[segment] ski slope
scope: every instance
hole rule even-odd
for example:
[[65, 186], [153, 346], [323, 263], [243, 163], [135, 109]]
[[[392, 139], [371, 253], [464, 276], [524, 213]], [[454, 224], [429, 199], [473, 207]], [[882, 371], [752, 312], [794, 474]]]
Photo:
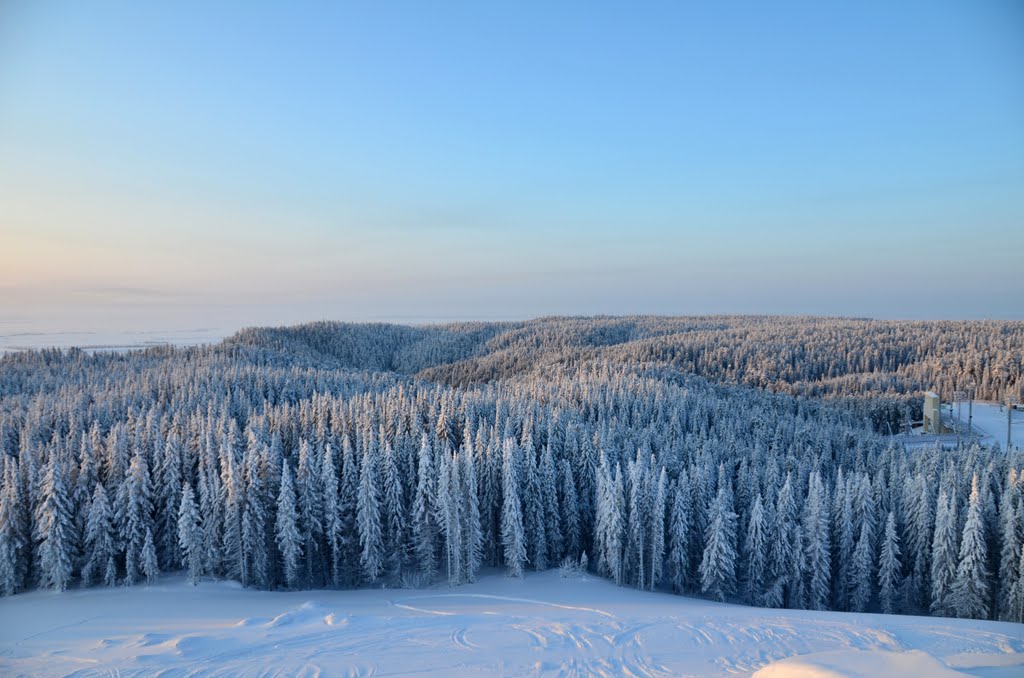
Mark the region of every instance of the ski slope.
[[[971, 421], [973, 428], [982, 435], [981, 443], [986, 444], [999, 444], [1003, 449], [1007, 449], [1007, 410], [995, 403], [975, 402], [973, 406], [973, 417]], [[1012, 412], [1011, 434], [1012, 438], [1011, 442], [1014, 448], [1024, 449], [1024, 411], [1017, 410]], [[965, 403], [961, 408], [961, 420], [966, 428], [968, 420], [968, 407]], [[958, 412], [955, 407], [953, 413]]]
[[472, 585], [413, 590], [270, 592], [247, 590], [231, 582], [208, 582], [192, 588], [182, 577], [168, 577], [149, 587], [31, 592], [0, 600], [0, 675], [323, 676], [683, 676], [954, 676], [1024, 676], [1024, 625], [931, 618], [758, 609], [622, 588], [595, 577], [564, 579], [552, 571], [514, 579], [490, 573]]

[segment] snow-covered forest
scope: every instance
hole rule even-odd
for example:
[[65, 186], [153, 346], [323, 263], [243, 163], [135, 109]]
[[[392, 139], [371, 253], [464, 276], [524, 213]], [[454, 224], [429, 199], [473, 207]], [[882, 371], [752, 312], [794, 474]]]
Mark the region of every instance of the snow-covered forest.
[[6, 595], [32, 588], [136, 584], [182, 568], [192, 577], [230, 578], [256, 588], [416, 586], [441, 577], [453, 584], [472, 581], [483, 566], [498, 566], [517, 577], [525, 570], [584, 566], [623, 585], [775, 607], [926, 614], [1024, 621], [1024, 456], [994, 448], [906, 452], [881, 433], [908, 418], [913, 396], [923, 387], [976, 385], [981, 399], [1023, 389], [1024, 322], [887, 322], [845, 319], [708, 317], [563, 319], [421, 327], [319, 323], [294, 328], [245, 330], [217, 346], [111, 354], [51, 350], [0, 357], [0, 449], [4, 463], [0, 500], [0, 588]]

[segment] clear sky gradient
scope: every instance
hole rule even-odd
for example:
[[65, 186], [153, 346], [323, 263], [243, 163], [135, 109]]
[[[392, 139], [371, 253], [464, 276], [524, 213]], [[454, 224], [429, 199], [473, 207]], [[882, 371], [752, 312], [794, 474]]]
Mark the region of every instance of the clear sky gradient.
[[753, 312], [903, 317], [1024, 318], [1024, 5], [1016, 0], [665, 3], [543, 2], [77, 2], [57, 0], [0, 0], [0, 331], [161, 329], [294, 322], [319, 318], [405, 320], [520, 318], [544, 314]]

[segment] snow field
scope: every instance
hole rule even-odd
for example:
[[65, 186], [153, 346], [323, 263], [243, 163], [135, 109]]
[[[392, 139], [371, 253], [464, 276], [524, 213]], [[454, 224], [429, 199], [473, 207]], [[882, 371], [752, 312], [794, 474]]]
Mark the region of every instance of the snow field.
[[0, 675], [159, 676], [645, 676], [800, 676], [971, 675], [991, 677], [1024, 675], [1024, 625], [936, 618], [759, 609], [623, 588], [591, 576], [566, 580], [553, 570], [516, 579], [489, 573], [474, 584], [418, 590], [382, 590], [271, 592], [249, 590], [229, 582], [204, 582], [193, 588], [181, 577], [166, 577], [153, 586], [81, 589], [59, 594], [39, 590], [0, 600]]

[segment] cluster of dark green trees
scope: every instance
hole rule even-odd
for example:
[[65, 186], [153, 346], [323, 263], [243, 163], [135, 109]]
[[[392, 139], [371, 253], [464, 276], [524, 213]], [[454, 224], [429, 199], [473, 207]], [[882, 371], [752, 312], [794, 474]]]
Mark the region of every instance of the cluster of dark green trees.
[[[184, 568], [192, 578], [227, 577], [258, 588], [352, 587], [381, 583], [396, 585], [443, 576], [452, 584], [473, 580], [483, 567], [501, 567], [514, 575], [588, 557], [592, 568], [622, 584], [779, 607], [921, 613], [1024, 620], [1024, 456], [991, 448], [907, 452], [876, 433], [864, 410], [844, 403], [711, 383], [662, 360], [637, 359], [629, 345], [638, 325], [671, 325], [671, 319], [550, 319], [503, 330], [489, 324], [419, 328], [320, 324], [292, 329], [247, 331], [215, 347], [90, 355], [80, 351], [25, 352], [0, 359], [0, 589], [7, 595], [27, 588], [130, 584]], [[467, 360], [490, 361], [500, 375], [485, 381], [425, 378]], [[528, 327], [533, 339], [507, 337]]]

